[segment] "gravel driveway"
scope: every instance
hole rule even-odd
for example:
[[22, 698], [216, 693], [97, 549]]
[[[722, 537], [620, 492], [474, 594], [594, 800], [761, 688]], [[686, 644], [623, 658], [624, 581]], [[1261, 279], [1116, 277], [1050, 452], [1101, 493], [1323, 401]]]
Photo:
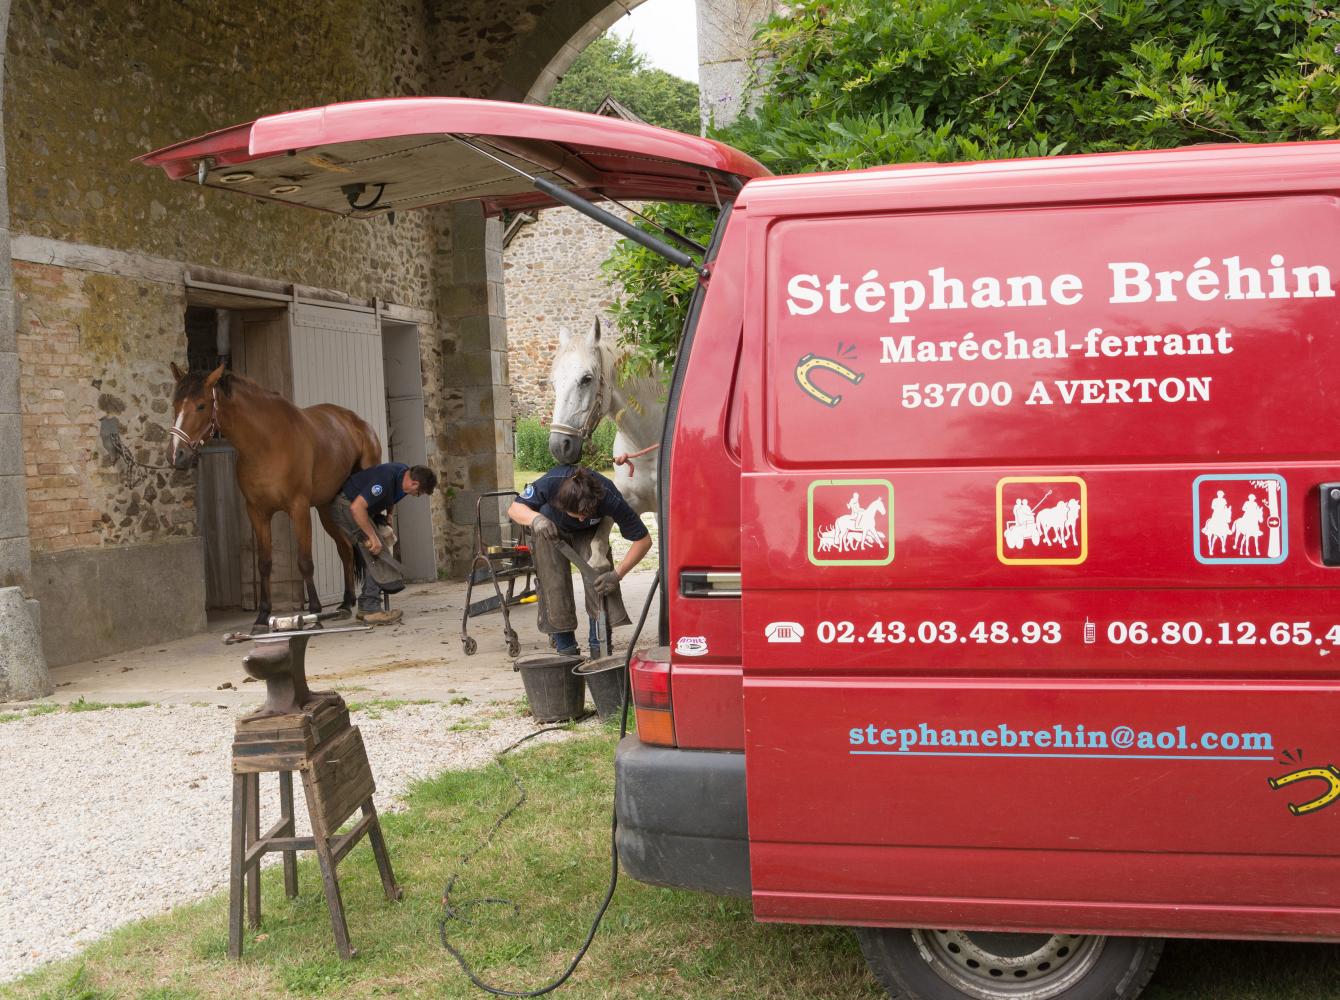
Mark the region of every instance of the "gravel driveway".
[[[0, 845], [0, 982], [10, 980], [45, 962], [66, 957], [113, 928], [225, 888], [228, 873], [231, 782], [230, 757], [234, 710], [175, 705], [48, 714], [0, 723], [0, 801]], [[374, 704], [366, 711], [354, 711], [353, 722], [361, 727], [377, 785], [378, 811], [394, 811], [411, 782], [445, 770], [480, 766], [508, 744], [537, 727], [510, 704], [456, 706], [438, 703], [378, 709]], [[277, 780], [262, 775], [262, 830], [277, 820]], [[299, 830], [306, 821], [300, 786], [296, 793]]]

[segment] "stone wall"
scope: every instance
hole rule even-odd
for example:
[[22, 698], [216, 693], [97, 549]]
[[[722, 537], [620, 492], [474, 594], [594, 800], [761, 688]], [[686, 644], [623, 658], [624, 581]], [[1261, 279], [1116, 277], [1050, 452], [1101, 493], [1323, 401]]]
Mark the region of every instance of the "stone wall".
[[[183, 291], [161, 283], [141, 282], [66, 268], [15, 262], [20, 382], [30, 535], [33, 554], [195, 535], [193, 473], [142, 467], [164, 464], [170, 413], [171, 380], [161, 358], [176, 356], [182, 332], [179, 317], [185, 310]], [[117, 460], [116, 439], [126, 443], [139, 466]]]
[[548, 380], [561, 326], [575, 332], [588, 330], [598, 315], [604, 331], [616, 331], [607, 314], [615, 296], [600, 268], [618, 238], [611, 230], [568, 208], [556, 208], [536, 213], [538, 221], [522, 227], [504, 250], [503, 261], [507, 295], [509, 362], [514, 416], [536, 418], [547, 425], [552, 415], [553, 395]]
[[291, 6], [247, 5], [245, 16], [226, 17], [212, 0], [142, 0], [138, 3], [19, 0], [13, 6], [8, 36], [5, 120], [13, 232], [144, 253], [205, 266], [432, 309], [431, 284], [424, 265], [430, 243], [424, 213], [403, 214], [393, 228], [383, 220], [353, 221], [176, 182], [131, 161], [152, 148], [278, 110], [367, 97], [411, 95], [424, 86], [425, 26], [419, 0], [396, 0], [374, 5], [348, 0]]
[[754, 33], [762, 22], [784, 7], [780, 0], [696, 0], [698, 39], [700, 113], [704, 125], [727, 126], [753, 105], [754, 72], [749, 62]]

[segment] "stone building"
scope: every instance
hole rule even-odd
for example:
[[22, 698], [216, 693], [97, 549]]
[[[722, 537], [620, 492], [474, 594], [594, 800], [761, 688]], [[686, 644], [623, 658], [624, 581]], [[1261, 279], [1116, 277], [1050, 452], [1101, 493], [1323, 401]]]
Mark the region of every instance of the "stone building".
[[[562, 327], [574, 332], [589, 329], [598, 316], [604, 329], [616, 331], [608, 315], [615, 293], [600, 267], [619, 238], [611, 230], [569, 208], [553, 208], [518, 215], [504, 231], [503, 269], [508, 311], [509, 368], [514, 418], [530, 417], [547, 423], [553, 412], [553, 391], [547, 379]], [[594, 113], [634, 121], [643, 121], [613, 97], [608, 95]], [[629, 214], [607, 206], [628, 219]]]
[[[299, 384], [335, 387], [336, 374], [318, 367], [359, 335], [369, 364], [383, 366], [389, 404], [385, 419], [392, 457], [426, 458], [443, 480], [426, 525], [430, 570], [458, 574], [470, 546], [471, 491], [511, 485], [511, 418], [500, 222], [486, 219], [476, 203], [363, 221], [302, 211], [168, 181], [132, 159], [156, 147], [263, 114], [373, 96], [448, 95], [539, 101], [585, 45], [639, 0], [392, 0], [376, 5], [330, 0], [283, 8], [257, 3], [223, 7], [205, 0], [0, 0], [5, 75], [0, 227], [0, 588], [20, 588], [40, 629], [47, 660], [56, 665], [199, 630], [211, 600], [231, 600], [255, 572], [217, 562], [247, 542], [228, 537], [226, 455], [197, 473], [165, 470], [171, 361], [210, 365], [223, 353], [274, 388], [300, 396]], [[0, 649], [0, 700], [37, 694], [49, 685], [41, 664], [20, 684], [12, 643]]]

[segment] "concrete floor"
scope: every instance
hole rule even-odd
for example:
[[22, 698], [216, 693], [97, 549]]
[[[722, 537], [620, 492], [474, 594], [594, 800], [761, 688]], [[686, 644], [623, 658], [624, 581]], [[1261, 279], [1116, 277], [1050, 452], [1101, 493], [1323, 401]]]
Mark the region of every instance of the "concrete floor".
[[[438, 582], [408, 586], [392, 603], [405, 614], [402, 624], [312, 639], [307, 649], [307, 676], [313, 689], [335, 689], [352, 702], [386, 698], [446, 701], [461, 694], [475, 701], [521, 697], [523, 691], [520, 675], [513, 671], [503, 635], [503, 618], [498, 611], [470, 619], [469, 634], [477, 639], [478, 653], [466, 657], [459, 637], [466, 589], [465, 583]], [[264, 685], [249, 679], [240, 663], [253, 644], [224, 645], [225, 633], [249, 630], [254, 614], [212, 618], [208, 632], [53, 669], [54, 701], [139, 702], [217, 705], [247, 710], [264, 700]], [[537, 631], [535, 604], [509, 608], [513, 628], [519, 633], [522, 655], [549, 651], [547, 638]], [[624, 581], [624, 601], [635, 624], [654, 578], [650, 570], [631, 573]], [[659, 609], [653, 607], [638, 645], [654, 645]], [[632, 626], [616, 630], [616, 652], [625, 651], [632, 634]], [[329, 628], [357, 623], [331, 622]], [[474, 600], [485, 595], [476, 585]]]

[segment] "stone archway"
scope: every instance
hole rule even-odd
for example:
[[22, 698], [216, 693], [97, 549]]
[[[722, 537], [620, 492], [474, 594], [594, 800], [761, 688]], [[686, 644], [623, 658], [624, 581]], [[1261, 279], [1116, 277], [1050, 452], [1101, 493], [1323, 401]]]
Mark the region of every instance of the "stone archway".
[[[120, 508], [135, 498], [117, 494], [114, 458], [97, 442], [62, 435], [96, 425], [105, 396], [124, 429], [161, 423], [166, 362], [184, 356], [181, 274], [204, 270], [295, 287], [327, 288], [361, 301], [396, 302], [424, 316], [425, 401], [434, 437], [429, 446], [456, 489], [491, 489], [511, 473], [511, 414], [506, 389], [506, 334], [497, 225], [465, 205], [391, 226], [282, 212], [259, 201], [207, 194], [164, 182], [130, 161], [153, 146], [274, 111], [362, 98], [431, 94], [541, 101], [582, 49], [640, 0], [393, 0], [371, 7], [356, 0], [326, 0], [291, 11], [260, 9], [246, 23], [223, 23], [208, 0], [149, 0], [135, 8], [107, 0], [66, 7], [51, 0], [0, 4], [0, 69], [9, 68], [0, 151], [0, 587], [19, 586], [28, 597], [60, 593], [71, 608], [100, 585], [77, 569], [94, 557], [110, 579], [141, 586], [145, 554], [193, 543], [189, 484], [153, 501], [155, 518]], [[434, 498], [440, 564], [456, 570], [468, 552], [470, 530], [444, 499]], [[103, 653], [132, 645], [113, 615], [99, 632], [86, 614], [68, 626], [95, 636]], [[180, 607], [163, 608], [165, 627], [190, 631]], [[54, 322], [69, 360], [46, 358]], [[117, 378], [131, 393], [99, 389], [105, 378]], [[54, 586], [63, 579], [84, 588], [72, 596]], [[133, 440], [154, 463], [156, 443]], [[169, 30], [180, 44], [167, 49], [157, 42]]]

